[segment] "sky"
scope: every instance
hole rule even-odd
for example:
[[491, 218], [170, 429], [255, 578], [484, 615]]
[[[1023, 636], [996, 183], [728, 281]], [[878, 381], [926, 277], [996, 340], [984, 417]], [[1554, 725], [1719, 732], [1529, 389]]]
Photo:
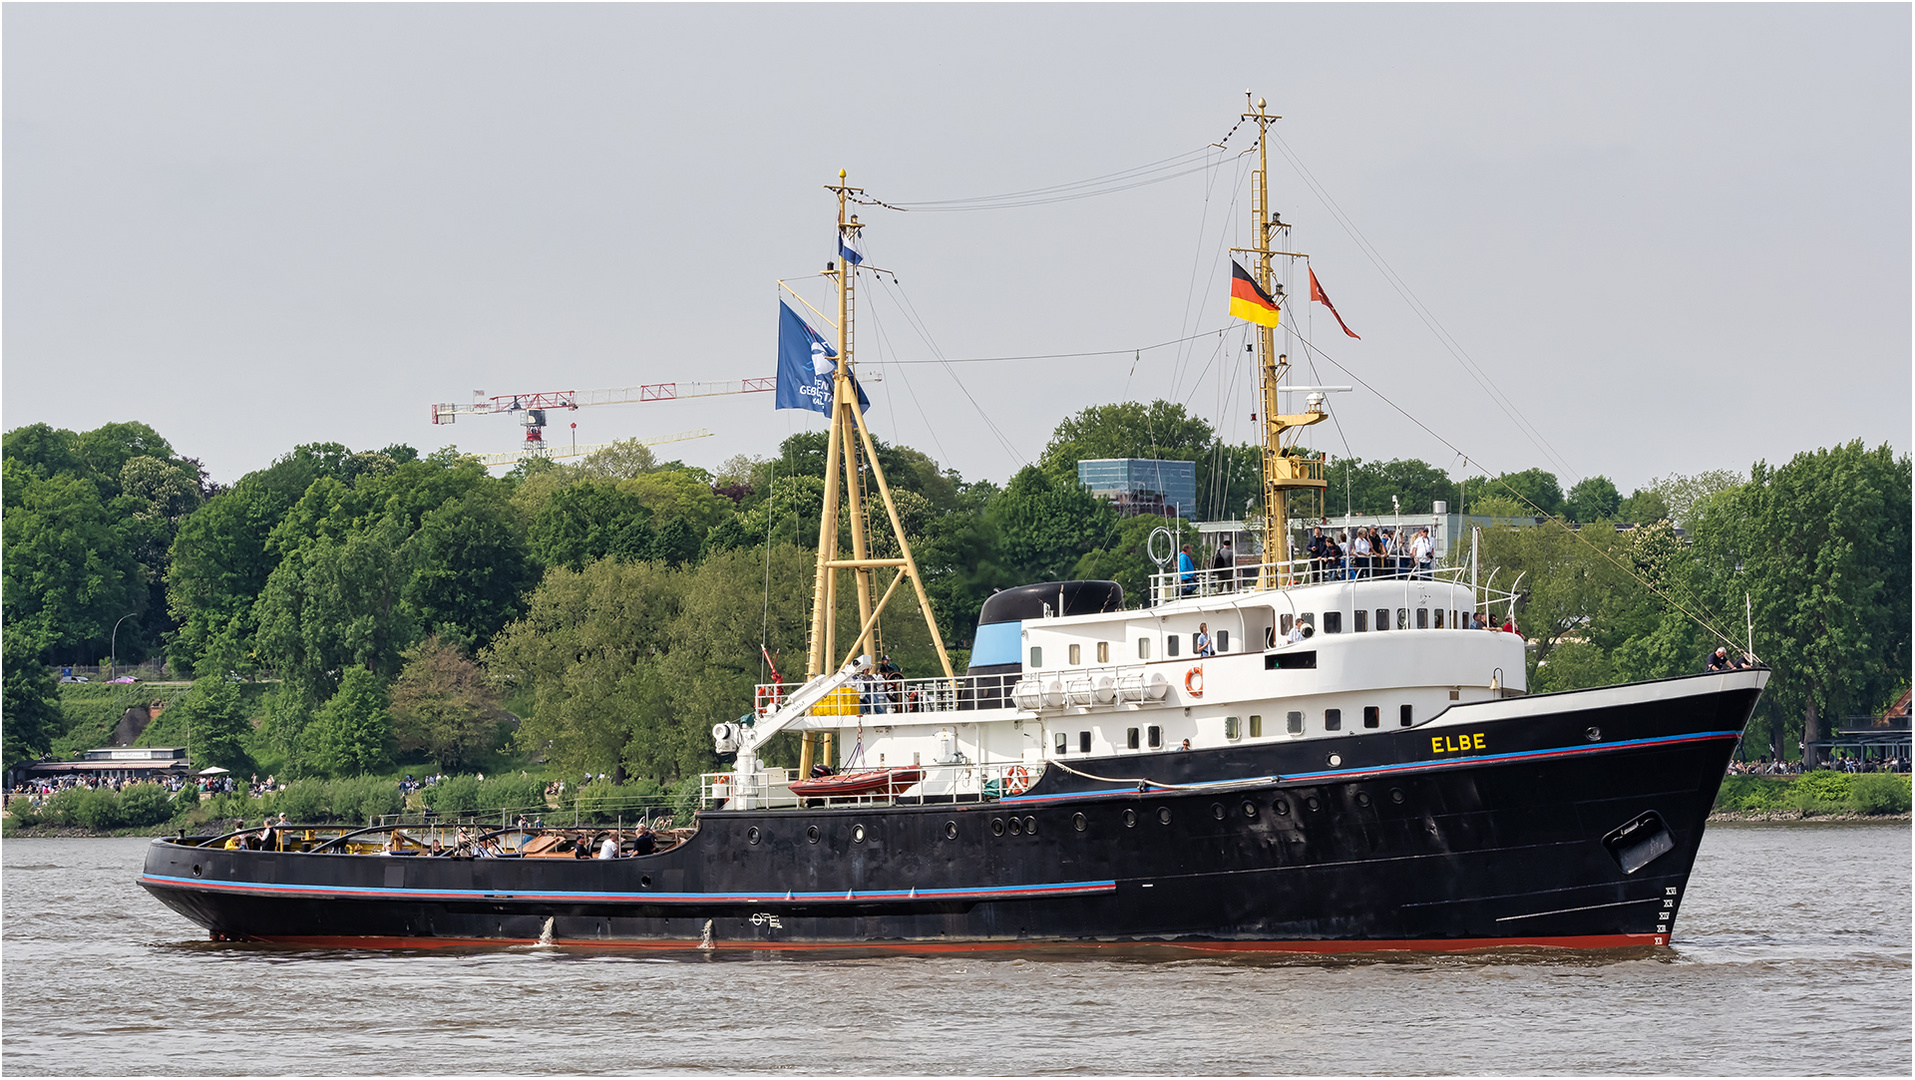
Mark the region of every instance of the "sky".
[[[335, 5], [7, 5], [0, 13], [0, 424], [87, 428], [143, 420], [226, 484], [304, 443], [510, 451], [522, 433], [507, 415], [430, 425], [430, 404], [488, 395], [771, 376], [781, 278], [825, 310], [838, 169], [875, 198], [903, 205], [1029, 191], [1181, 159], [1184, 175], [1089, 198], [960, 213], [861, 207], [867, 260], [856, 324], [874, 431], [974, 480], [1006, 481], [1078, 409], [1123, 400], [1176, 400], [1234, 442], [1254, 438], [1246, 324], [1227, 317], [1228, 247], [1247, 242], [1251, 131], [1232, 131], [1251, 89], [1281, 115], [1270, 163], [1271, 203], [1359, 340], [1347, 338], [1299, 281], [1283, 342], [1302, 382], [1351, 386], [1306, 440], [1338, 457], [1421, 458], [1455, 475], [1545, 467], [1569, 484], [1601, 473], [1627, 493], [1661, 475], [1735, 469], [1857, 439], [1908, 451], [1911, 425], [1911, 24], [1907, 5]], [[547, 439], [591, 443], [709, 429], [658, 454], [715, 469], [824, 422], [758, 393], [555, 413]]]

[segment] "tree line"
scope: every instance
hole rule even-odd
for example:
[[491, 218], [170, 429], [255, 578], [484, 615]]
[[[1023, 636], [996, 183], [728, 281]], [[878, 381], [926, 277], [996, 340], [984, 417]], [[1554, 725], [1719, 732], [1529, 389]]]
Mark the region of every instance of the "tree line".
[[[670, 783], [710, 766], [709, 727], [749, 709], [754, 682], [802, 678], [826, 448], [823, 432], [794, 434], [769, 458], [734, 457], [713, 473], [624, 443], [572, 465], [529, 459], [501, 477], [449, 449], [424, 455], [403, 444], [358, 453], [336, 443], [300, 445], [225, 489], [147, 425], [126, 422], [79, 434], [36, 423], [4, 434], [5, 757], [9, 764], [48, 749], [62, 724], [48, 664], [160, 658], [195, 687], [141, 739], [192, 745], [196, 761], [294, 776], [347, 776], [416, 764], [456, 771], [509, 760]], [[1806, 674], [1770, 698], [1791, 715], [1867, 707], [1907, 678], [1908, 458], [1852, 446], [1801, 456], [1783, 467], [1659, 480], [1625, 498], [1606, 477], [1587, 478], [1564, 492], [1545, 470], [1453, 480], [1427, 462], [1334, 460], [1324, 501], [1332, 511], [1427, 513], [1437, 499], [1473, 513], [1666, 523], [1632, 533], [1538, 528], [1494, 535], [1488, 557], [1529, 573], [1519, 610], [1538, 640], [1536, 684], [1555, 688], [1689, 667], [1700, 641], [1684, 610], [1726, 611], [1737, 582], [1760, 582], [1758, 634], [1803, 642], [1759, 651]], [[1205, 518], [1256, 513], [1258, 448], [1223, 444], [1208, 424], [1172, 402], [1095, 405], [1061, 422], [1038, 460], [1000, 484], [966, 479], [906, 445], [877, 445], [946, 643], [961, 669], [981, 601], [999, 587], [1076, 577], [1115, 579], [1141, 597], [1151, 571], [1146, 539], [1163, 518], [1123, 518], [1076, 481], [1082, 458], [1145, 457], [1195, 461]], [[911, 674], [940, 670], [908, 589], [884, 622], [882, 645]], [[1874, 612], [1862, 620], [1849, 605], [1867, 602], [1904, 612], [1899, 643]], [[1799, 609], [1802, 584], [1833, 599], [1819, 621]], [[839, 640], [856, 635], [855, 607], [842, 589]], [[1843, 674], [1857, 654], [1871, 649], [1879, 677]], [[235, 681], [266, 678], [271, 690], [242, 702]], [[868, 492], [873, 537], [889, 537], [874, 491]], [[1836, 483], [1873, 492], [1821, 506]], [[1767, 554], [1787, 547], [1813, 556], [1800, 564]], [[1902, 551], [1899, 602], [1887, 565]], [[1623, 564], [1664, 585], [1643, 590]]]

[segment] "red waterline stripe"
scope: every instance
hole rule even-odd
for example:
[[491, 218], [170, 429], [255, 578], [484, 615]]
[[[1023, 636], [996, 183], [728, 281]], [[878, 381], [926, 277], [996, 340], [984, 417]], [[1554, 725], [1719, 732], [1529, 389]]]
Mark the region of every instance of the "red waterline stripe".
[[[1102, 942], [1028, 940], [1013, 942], [819, 942], [715, 941], [708, 949], [693, 939], [662, 941], [617, 941], [602, 939], [559, 939], [545, 944], [565, 948], [670, 952], [725, 951], [776, 951], [785, 952], [862, 950], [913, 953], [994, 952], [1073, 949], [1089, 951], [1100, 950], [1167, 949], [1214, 953], [1342, 954], [1376, 952], [1464, 952], [1503, 948], [1539, 947], [1584, 950], [1654, 947], [1670, 944], [1666, 934], [1615, 934], [1571, 936], [1449, 939], [1241, 941], [1163, 941], [1141, 940]], [[513, 938], [378, 937], [274, 935], [248, 939], [274, 944], [353, 949], [416, 949], [488, 947], [520, 947], [540, 944], [539, 939]]]

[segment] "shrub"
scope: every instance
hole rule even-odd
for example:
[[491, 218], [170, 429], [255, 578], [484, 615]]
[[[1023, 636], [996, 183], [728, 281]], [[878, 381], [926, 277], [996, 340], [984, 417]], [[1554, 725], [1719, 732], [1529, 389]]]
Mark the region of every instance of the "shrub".
[[33, 807], [31, 799], [25, 796], [16, 796], [7, 804], [7, 812], [17, 827], [28, 827], [38, 824], [41, 819], [40, 812]]
[[1908, 774], [1880, 773], [1867, 773], [1851, 777], [1848, 796], [1851, 807], [1858, 812], [1872, 814], [1903, 813], [1911, 810], [1911, 780]]
[[73, 822], [90, 831], [101, 832], [118, 827], [122, 822], [122, 810], [119, 795], [109, 788], [83, 789], [72, 811]]
[[403, 800], [395, 780], [371, 775], [364, 775], [336, 780], [330, 785], [332, 818], [336, 821], [362, 825], [369, 824], [375, 816], [399, 813], [403, 808]]
[[1715, 809], [1726, 811], [1766, 811], [1782, 807], [1789, 787], [1788, 781], [1778, 777], [1746, 776], [1727, 776], [1723, 781], [1715, 803]]
[[81, 799], [88, 789], [82, 788], [68, 788], [57, 792], [50, 796], [43, 802], [40, 815], [43, 823], [59, 826], [68, 826], [76, 823], [75, 814]]
[[1819, 770], [1798, 776], [1790, 786], [1786, 800], [1790, 807], [1808, 812], [1839, 812], [1848, 809], [1851, 775], [1839, 772]]
[[290, 783], [285, 789], [274, 796], [274, 810], [287, 816], [290, 822], [301, 824], [318, 824], [332, 820], [331, 795], [327, 781], [316, 779], [301, 779]]
[[427, 806], [441, 814], [456, 815], [469, 813], [481, 809], [482, 797], [480, 780], [474, 775], [444, 777], [421, 793]]
[[169, 792], [161, 785], [154, 783], [139, 783], [126, 787], [120, 794], [120, 812], [124, 823], [130, 826], [149, 826], [164, 823], [172, 816], [173, 810]]

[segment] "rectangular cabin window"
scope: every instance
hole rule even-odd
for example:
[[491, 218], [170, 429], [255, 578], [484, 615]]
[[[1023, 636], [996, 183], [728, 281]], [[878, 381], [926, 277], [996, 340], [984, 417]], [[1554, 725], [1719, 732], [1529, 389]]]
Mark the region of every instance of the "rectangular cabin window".
[[1126, 741], [1127, 749], [1136, 750], [1140, 748], [1140, 728], [1132, 727], [1127, 729]]
[[1325, 709], [1324, 717], [1325, 731], [1331, 731], [1341, 730], [1341, 714], [1340, 709]]
[[1405, 727], [1413, 726], [1413, 705], [1405, 703], [1400, 705], [1399, 710], [1399, 720], [1400, 726]]
[[1429, 617], [1430, 613], [1428, 608], [1419, 607], [1417, 610], [1417, 629], [1428, 629], [1430, 620]]
[[1066, 754], [1068, 750], [1068, 734], [1064, 732], [1057, 732], [1055, 735], [1055, 753], [1060, 756]]
[[1150, 639], [1147, 637], [1140, 637], [1137, 641], [1136, 649], [1137, 657], [1140, 661], [1150, 659]]
[[1097, 643], [1096, 654], [1098, 664], [1105, 664], [1109, 663], [1110, 643], [1106, 641], [1101, 641]]
[[1172, 634], [1166, 635], [1166, 657], [1175, 657], [1179, 655], [1180, 635]]
[[1161, 726], [1151, 725], [1146, 728], [1147, 746], [1152, 749], [1158, 749], [1163, 746]]
[[1460, 629], [1465, 628], [1465, 624], [1460, 620], [1458, 609], [1452, 609], [1450, 613], [1451, 617], [1451, 628], [1455, 628]]
[[1304, 729], [1304, 714], [1300, 711], [1288, 711], [1286, 715], [1286, 730], [1288, 734], [1297, 735], [1302, 734]]
[[1252, 714], [1249, 718], [1249, 736], [1252, 738], [1260, 738], [1262, 735], [1262, 719], [1260, 714]]
[[1035, 669], [1042, 667], [1042, 646], [1031, 646], [1029, 650], [1029, 666]]
[[1230, 647], [1230, 632], [1226, 629], [1221, 629], [1217, 632], [1216, 641], [1216, 652], [1228, 652]]
[[1291, 614], [1286, 613], [1280, 616], [1278, 628], [1279, 633], [1287, 638], [1293, 627], [1294, 620]]
[[1403, 630], [1410, 628], [1409, 615], [1409, 609], [1400, 607], [1397, 611], [1395, 625], [1396, 629]]
[[1375, 614], [1375, 626], [1378, 631], [1386, 631], [1391, 629], [1390, 617], [1388, 609], [1376, 609]]
[[1224, 726], [1225, 739], [1236, 740], [1241, 737], [1241, 730], [1240, 719], [1235, 716], [1226, 716]]
[[1091, 752], [1091, 732], [1087, 731], [1083, 731], [1079, 733], [1079, 745], [1081, 753], [1087, 753]]
[[1068, 665], [1075, 666], [1082, 664], [1081, 651], [1081, 645], [1074, 643], [1068, 646]]
[[1368, 611], [1360, 609], [1354, 612], [1353, 627], [1353, 632], [1362, 633], [1368, 631]]
[[1325, 611], [1323, 615], [1323, 631], [1328, 634], [1342, 633], [1341, 611]]
[[1434, 628], [1440, 629], [1445, 628], [1444, 609], [1434, 609]]
[[1380, 728], [1380, 708], [1375, 706], [1365, 706], [1363, 716], [1364, 728]]

